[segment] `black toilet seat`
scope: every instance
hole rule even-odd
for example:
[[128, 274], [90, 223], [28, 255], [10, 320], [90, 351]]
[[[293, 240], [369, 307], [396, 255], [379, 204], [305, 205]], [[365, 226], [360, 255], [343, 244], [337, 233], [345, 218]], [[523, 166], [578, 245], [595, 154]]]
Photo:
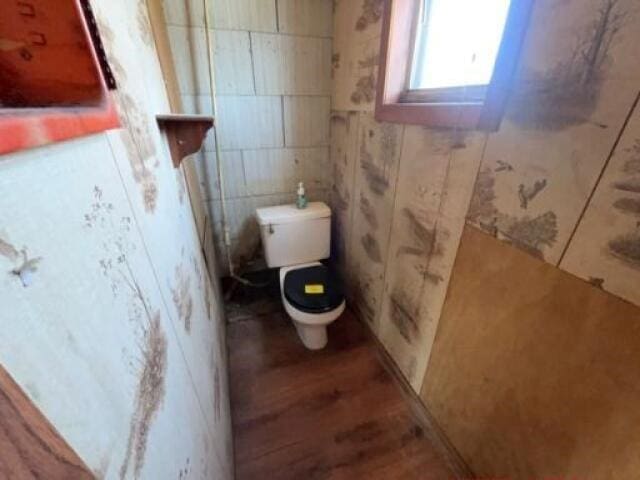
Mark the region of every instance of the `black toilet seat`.
[[325, 313], [337, 308], [344, 302], [344, 298], [340, 278], [324, 265], [315, 265], [293, 270], [286, 273], [283, 286], [285, 299], [295, 308], [303, 312], [312, 314]]

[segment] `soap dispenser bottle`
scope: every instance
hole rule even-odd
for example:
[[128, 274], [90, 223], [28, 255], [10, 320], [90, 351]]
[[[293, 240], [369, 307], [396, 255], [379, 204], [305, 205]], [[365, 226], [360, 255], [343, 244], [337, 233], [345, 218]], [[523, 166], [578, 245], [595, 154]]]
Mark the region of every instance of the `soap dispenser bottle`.
[[305, 191], [303, 182], [299, 182], [297, 192], [297, 198], [296, 205], [298, 209], [302, 209], [306, 208], [307, 204], [307, 199], [305, 195]]

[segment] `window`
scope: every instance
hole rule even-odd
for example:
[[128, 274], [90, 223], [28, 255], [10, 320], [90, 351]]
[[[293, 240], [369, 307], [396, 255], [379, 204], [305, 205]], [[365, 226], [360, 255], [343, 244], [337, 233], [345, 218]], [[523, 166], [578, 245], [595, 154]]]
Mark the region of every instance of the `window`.
[[518, 58], [533, 0], [386, 0], [385, 10], [380, 78], [376, 106], [376, 118], [385, 121], [420, 124], [436, 127], [451, 127], [497, 129], [506, 101], [506, 97]]

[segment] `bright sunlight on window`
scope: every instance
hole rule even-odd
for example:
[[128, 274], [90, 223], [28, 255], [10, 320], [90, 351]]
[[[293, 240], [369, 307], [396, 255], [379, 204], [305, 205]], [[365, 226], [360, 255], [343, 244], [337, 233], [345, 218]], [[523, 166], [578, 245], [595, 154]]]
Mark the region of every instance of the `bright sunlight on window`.
[[440, 89], [444, 88], [474, 86], [485, 86], [490, 83], [502, 37], [511, 0], [422, 0], [422, 10], [419, 20], [410, 79], [410, 90]]

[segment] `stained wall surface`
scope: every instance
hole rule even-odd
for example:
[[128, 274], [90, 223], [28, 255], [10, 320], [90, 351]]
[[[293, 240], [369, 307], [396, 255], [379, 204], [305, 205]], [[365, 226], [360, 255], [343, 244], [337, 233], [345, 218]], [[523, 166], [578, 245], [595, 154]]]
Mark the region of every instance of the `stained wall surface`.
[[370, 324], [416, 391], [420, 390], [428, 363], [463, 227], [470, 224], [534, 256], [593, 283], [615, 295], [640, 305], [639, 239], [637, 140], [640, 135], [640, 112], [634, 109], [639, 92], [640, 10], [632, 0], [539, 0], [535, 4], [513, 90], [499, 131], [492, 133], [429, 130], [416, 126], [375, 122], [373, 117], [383, 2], [379, 0], [336, 0], [334, 14], [332, 119], [331, 124], [332, 206], [335, 213], [335, 252], [348, 280], [351, 303]]
[[[224, 175], [233, 258], [241, 268], [260, 251], [258, 230], [254, 214], [256, 208], [293, 202], [298, 181], [304, 181], [309, 200], [327, 200], [329, 187], [329, 127], [331, 84], [332, 0], [211, 0], [209, 13], [218, 109], [217, 125]], [[177, 70], [180, 90], [187, 113], [210, 113], [212, 109], [204, 9], [202, 0], [164, 0], [169, 33]], [[214, 241], [223, 274], [226, 270], [221, 222], [220, 192], [218, 187], [215, 145], [211, 134], [202, 156], [198, 161], [204, 198], [214, 230]]]
[[638, 384], [640, 380], [640, 308], [631, 304], [471, 227], [466, 227], [456, 261], [452, 279], [421, 396], [452, 442], [479, 478], [552, 478], [627, 479], [636, 477], [640, 464], [640, 432], [631, 426], [640, 421]]
[[232, 479], [233, 472], [224, 323], [217, 281], [210, 283], [181, 170], [173, 168], [164, 135], [156, 126], [155, 115], [170, 111], [144, 1], [96, 0], [91, 3], [118, 87], [114, 94], [123, 128], [66, 142], [0, 157], [0, 326], [0, 363], [99, 479], [158, 478], [193, 478]]

